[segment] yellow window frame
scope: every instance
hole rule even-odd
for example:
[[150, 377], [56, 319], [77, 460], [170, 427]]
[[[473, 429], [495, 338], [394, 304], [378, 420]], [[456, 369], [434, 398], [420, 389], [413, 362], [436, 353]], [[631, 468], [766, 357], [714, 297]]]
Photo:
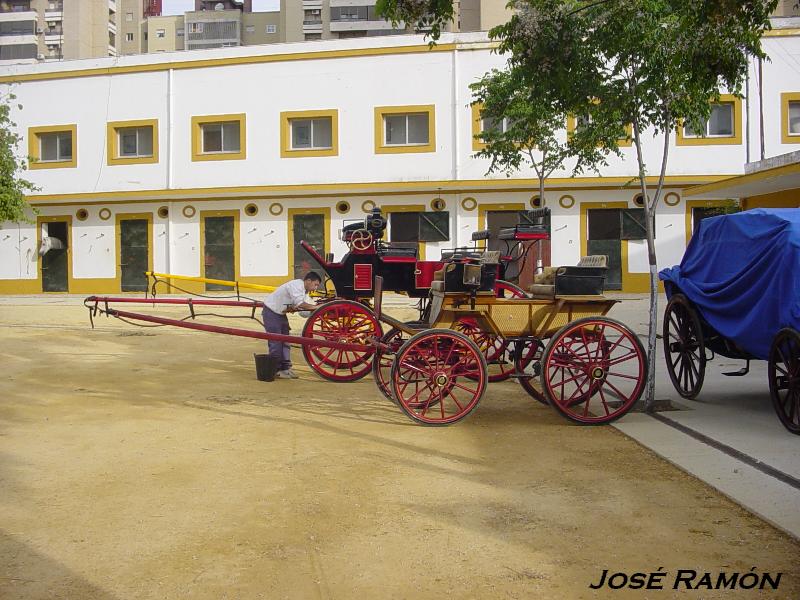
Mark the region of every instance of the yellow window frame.
[[730, 94], [722, 94], [714, 104], [733, 104], [733, 126], [734, 132], [732, 136], [716, 137], [684, 137], [684, 123], [680, 120], [676, 132], [676, 146], [683, 146], [731, 145], [742, 145], [742, 130], [743, 126], [742, 115], [742, 103], [740, 98]]
[[[374, 108], [375, 127], [374, 134], [375, 154], [394, 154], [435, 152], [436, 147], [435, 132], [435, 105], [425, 105], [387, 106]], [[428, 144], [400, 145], [385, 145], [384, 117], [398, 115], [419, 114], [428, 114]]]
[[[158, 163], [159, 159], [158, 130], [158, 119], [145, 119], [143, 120], [115, 121], [107, 123], [107, 165], [149, 164]], [[146, 157], [123, 157], [119, 155], [119, 146], [118, 142], [119, 134], [119, 130], [129, 128], [144, 128], [149, 126], [152, 130], [152, 156]]]
[[[339, 147], [338, 140], [338, 109], [330, 109], [326, 110], [292, 111], [280, 112], [281, 152], [281, 158], [319, 157], [338, 156]], [[291, 121], [296, 120], [327, 118], [331, 118], [331, 148], [291, 149]]]
[[[246, 159], [246, 114], [242, 113], [230, 114], [195, 116], [191, 116], [192, 154], [191, 161], [209, 161], [242, 160]], [[240, 146], [239, 152], [216, 152], [204, 153], [202, 147], [202, 126], [207, 124], [224, 123], [227, 122], [239, 122], [240, 130], [239, 138]]]
[[[73, 168], [77, 168], [77, 124], [70, 124], [66, 125], [40, 126], [28, 128], [28, 154], [30, 158], [29, 165], [29, 169], [33, 170], [44, 169]], [[64, 161], [46, 161], [42, 162], [40, 156], [40, 137], [42, 134], [59, 133], [66, 133], [71, 132], [72, 159]]]
[[800, 103], [800, 92], [786, 92], [781, 94], [781, 143], [786, 144], [800, 144], [800, 134], [791, 134], [789, 127], [789, 106], [790, 102], [796, 102]]

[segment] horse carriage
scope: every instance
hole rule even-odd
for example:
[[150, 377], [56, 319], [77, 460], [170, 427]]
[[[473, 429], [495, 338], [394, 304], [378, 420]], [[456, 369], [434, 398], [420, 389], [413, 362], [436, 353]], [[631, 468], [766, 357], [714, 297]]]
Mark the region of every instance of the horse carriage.
[[[377, 211], [366, 217], [362, 227], [345, 227], [343, 234], [351, 249], [338, 263], [321, 257], [311, 246], [305, 245], [333, 281], [338, 295], [327, 299], [309, 316], [301, 336], [282, 335], [195, 322], [195, 308], [205, 306], [249, 308], [252, 317], [262, 304], [254, 300], [88, 297], [85, 302], [91, 315], [104, 314], [126, 320], [174, 326], [257, 339], [282, 341], [301, 345], [308, 365], [324, 378], [335, 381], [355, 381], [372, 372], [378, 389], [414, 421], [428, 425], [447, 425], [463, 419], [476, 408], [490, 382], [515, 377], [526, 392], [540, 402], [550, 404], [565, 417], [580, 424], [603, 424], [623, 416], [640, 399], [646, 380], [646, 354], [637, 336], [626, 326], [605, 316], [617, 301], [605, 297], [595, 284], [604, 278], [605, 266], [559, 267], [552, 284], [536, 284], [548, 290], [532, 289], [532, 296], [517, 288], [498, 288], [504, 269], [502, 253], [477, 247], [454, 249], [438, 261], [418, 261], [413, 251], [381, 242], [385, 222]], [[420, 299], [418, 320], [404, 322], [393, 318], [381, 309], [384, 290], [400, 291]], [[118, 303], [185, 304], [191, 311], [191, 319], [175, 319], [120, 310], [111, 305]], [[575, 277], [588, 287], [566, 285]]]
[[707, 363], [718, 356], [747, 361], [741, 370], [723, 374], [730, 376], [742, 376], [748, 373], [750, 360], [767, 360], [771, 402], [781, 422], [791, 433], [800, 434], [800, 209], [755, 209], [750, 211], [704, 219], [686, 250], [680, 265], [660, 272], [668, 298], [663, 321], [663, 342], [667, 371], [676, 390], [683, 398], [692, 399], [698, 395], [703, 385]]

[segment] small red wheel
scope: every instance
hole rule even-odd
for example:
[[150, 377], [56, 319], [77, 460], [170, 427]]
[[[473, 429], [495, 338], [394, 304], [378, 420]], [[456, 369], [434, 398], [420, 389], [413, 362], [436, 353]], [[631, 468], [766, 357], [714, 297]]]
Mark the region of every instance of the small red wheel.
[[588, 317], [570, 323], [554, 335], [543, 352], [541, 377], [542, 389], [555, 409], [568, 419], [581, 424], [597, 424], [608, 423], [621, 417], [629, 411], [641, 396], [645, 388], [647, 367], [646, 353], [637, 336], [626, 325], [605, 317]]
[[472, 317], [461, 316], [453, 324], [453, 329], [466, 335], [479, 347], [484, 354], [487, 362], [489, 382], [497, 382], [507, 380], [515, 369], [511, 353], [510, 344], [503, 337], [484, 331], [480, 328], [476, 319]]
[[545, 405], [549, 405], [547, 398], [542, 391], [539, 377], [541, 370], [541, 359], [544, 348], [543, 342], [537, 339], [516, 342], [524, 345], [515, 361], [516, 372], [518, 381], [526, 392], [537, 401]]
[[429, 425], [445, 425], [454, 423], [465, 417], [476, 408], [485, 390], [488, 382], [484, 355], [474, 342], [461, 333], [445, 329], [431, 329], [414, 335], [404, 344], [396, 355], [391, 375], [393, 395], [403, 412], [414, 421]]
[[783, 328], [774, 339], [770, 350], [768, 366], [769, 387], [774, 409], [781, 422], [789, 432], [800, 435], [800, 333], [792, 328]]
[[522, 298], [528, 297], [523, 289], [515, 284], [504, 280], [496, 280], [494, 288], [496, 298], [497, 297]]
[[305, 338], [365, 345], [364, 351], [342, 350], [323, 346], [303, 345], [304, 357], [311, 368], [324, 378], [334, 381], [344, 382], [357, 380], [367, 375], [371, 369], [371, 361], [374, 353], [373, 338], [379, 338], [382, 334], [380, 323], [369, 308], [358, 302], [347, 300], [335, 300], [321, 306], [310, 315], [301, 333]]
[[409, 338], [404, 332], [396, 328], [392, 328], [381, 338], [380, 342], [389, 346], [389, 350], [383, 351], [380, 349], [376, 350], [372, 363], [373, 378], [378, 388], [385, 397], [395, 403], [396, 402], [392, 394], [391, 375], [392, 366], [397, 352], [403, 344]]

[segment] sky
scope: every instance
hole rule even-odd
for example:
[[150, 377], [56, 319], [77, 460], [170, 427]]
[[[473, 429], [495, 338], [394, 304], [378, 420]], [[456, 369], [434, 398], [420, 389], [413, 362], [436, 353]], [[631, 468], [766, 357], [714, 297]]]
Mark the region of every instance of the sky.
[[[186, 12], [194, 10], [194, 0], [162, 0], [162, 15], [166, 16], [175, 15], [181, 15]], [[280, 0], [253, 0], [253, 12], [260, 12], [275, 11], [279, 10]]]

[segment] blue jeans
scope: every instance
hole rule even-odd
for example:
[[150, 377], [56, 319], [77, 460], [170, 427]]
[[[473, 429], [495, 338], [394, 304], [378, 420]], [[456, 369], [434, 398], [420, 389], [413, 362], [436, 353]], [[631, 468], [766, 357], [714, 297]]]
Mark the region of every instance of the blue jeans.
[[[290, 331], [288, 319], [285, 314], [279, 314], [274, 312], [265, 306], [262, 312], [264, 326], [267, 333], [274, 333], [288, 335]], [[268, 340], [269, 354], [277, 366], [277, 370], [283, 370], [290, 369], [292, 365], [290, 358], [290, 344], [283, 342]]]

